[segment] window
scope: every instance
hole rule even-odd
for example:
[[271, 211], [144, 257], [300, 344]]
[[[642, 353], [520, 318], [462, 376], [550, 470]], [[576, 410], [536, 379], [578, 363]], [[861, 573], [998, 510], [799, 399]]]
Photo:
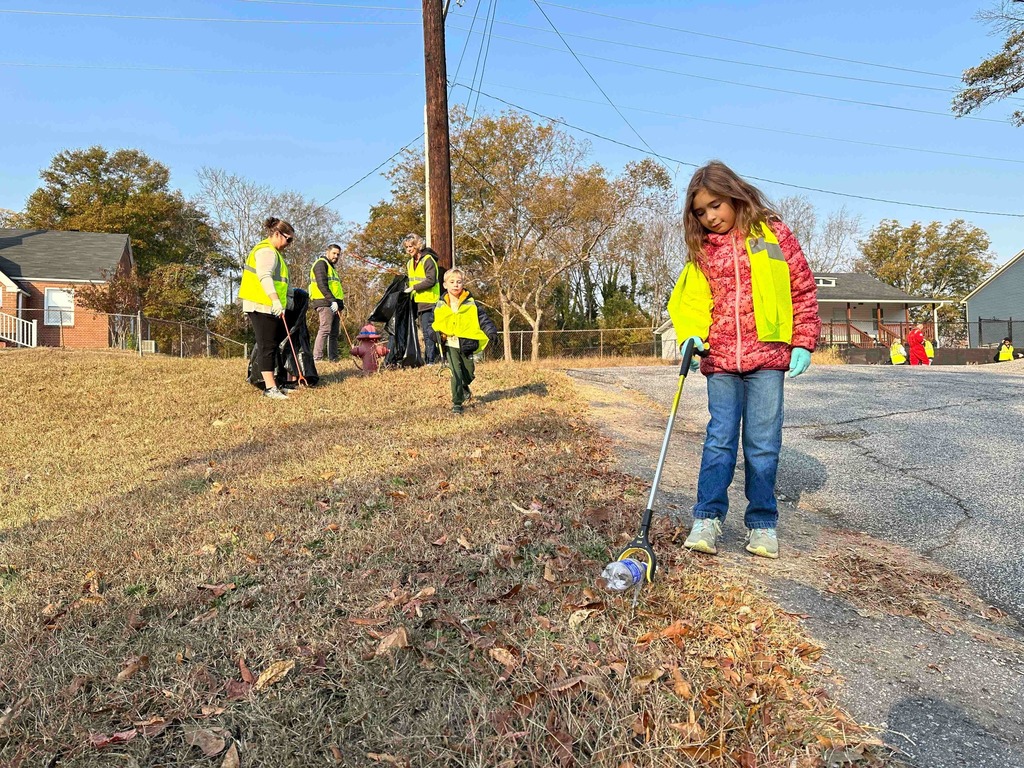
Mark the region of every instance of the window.
[[816, 286], [821, 287], [836, 287], [836, 279], [832, 278], [816, 277], [815, 280]]
[[50, 326], [74, 326], [74, 306], [73, 291], [69, 289], [47, 288], [45, 292], [45, 307], [44, 324]]

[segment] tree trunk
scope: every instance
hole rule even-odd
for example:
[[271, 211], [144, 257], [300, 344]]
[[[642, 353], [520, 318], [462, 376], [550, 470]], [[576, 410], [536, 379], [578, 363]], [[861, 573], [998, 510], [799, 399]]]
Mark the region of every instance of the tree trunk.
[[502, 318], [503, 338], [503, 349], [504, 359], [507, 363], [512, 361], [512, 349], [510, 308], [504, 292], [499, 292], [500, 310]]

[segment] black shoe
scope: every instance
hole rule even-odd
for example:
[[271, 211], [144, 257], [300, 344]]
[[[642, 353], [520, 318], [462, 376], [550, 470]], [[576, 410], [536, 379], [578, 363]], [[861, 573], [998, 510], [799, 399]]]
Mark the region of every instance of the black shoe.
[[464, 387], [463, 390], [464, 404], [467, 404], [471, 400], [473, 396], [471, 392], [469, 387]]
[[453, 405], [452, 412], [455, 414], [462, 414], [464, 413], [464, 409], [462, 405]]

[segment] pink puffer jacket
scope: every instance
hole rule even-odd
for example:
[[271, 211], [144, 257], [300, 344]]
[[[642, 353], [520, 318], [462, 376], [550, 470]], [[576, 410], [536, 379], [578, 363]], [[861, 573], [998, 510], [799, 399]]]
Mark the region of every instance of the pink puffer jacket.
[[751, 293], [750, 265], [743, 237], [736, 231], [726, 234], [708, 233], [699, 266], [709, 281], [713, 299], [712, 322], [708, 339], [710, 354], [701, 361], [701, 370], [705, 375], [717, 372], [747, 372], [759, 369], [787, 370], [790, 365], [791, 347], [801, 347], [810, 351], [815, 349], [820, 330], [815, 280], [797, 240], [788, 227], [780, 221], [773, 221], [768, 224], [779, 240], [779, 245], [789, 266], [794, 320], [792, 345], [781, 342], [763, 342], [758, 340]]

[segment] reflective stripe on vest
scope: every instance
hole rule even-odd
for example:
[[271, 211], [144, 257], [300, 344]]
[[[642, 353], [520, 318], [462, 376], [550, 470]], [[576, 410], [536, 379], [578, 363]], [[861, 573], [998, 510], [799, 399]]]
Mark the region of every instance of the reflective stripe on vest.
[[329, 289], [336, 299], [340, 300], [344, 300], [344, 293], [339, 276], [332, 264], [325, 257], [320, 257], [315, 261], [311, 267], [309, 275], [309, 294], [311, 299], [326, 299], [315, 279], [314, 270], [318, 262], [323, 261], [327, 267], [327, 281]]
[[[424, 264], [428, 258], [434, 261], [435, 269], [435, 277], [438, 272], [437, 262], [430, 254], [426, 254], [414, 264], [414, 260], [410, 259], [407, 264], [408, 284], [411, 287], [426, 279]], [[435, 303], [439, 301], [440, 297], [440, 286], [436, 281], [433, 287], [425, 291], [417, 291], [412, 294], [415, 303]]]
[[[746, 247], [751, 269], [751, 295], [759, 341], [792, 342], [793, 318], [791, 287], [789, 267], [775, 235], [763, 221], [760, 225], [761, 236], [746, 238]], [[674, 288], [668, 304], [668, 312], [675, 328], [679, 344], [691, 335], [706, 340], [711, 326], [712, 295], [708, 281], [696, 264], [687, 262]]]
[[446, 295], [445, 299], [436, 303], [432, 328], [446, 336], [464, 338], [475, 339], [481, 343], [477, 352], [482, 352], [488, 344], [488, 338], [479, 325], [479, 313], [475, 302], [469, 294], [460, 303], [457, 309], [453, 311], [448, 302], [449, 297]]
[[1009, 361], [1014, 359], [1014, 348], [1011, 346], [1005, 346], [1001, 345], [999, 349], [999, 361]]
[[766, 223], [760, 222], [762, 237], [748, 237], [745, 242], [751, 268], [751, 290], [758, 340], [766, 342], [792, 342], [793, 316], [790, 274], [789, 266], [781, 249], [778, 240]]
[[275, 287], [275, 291], [283, 307], [287, 304], [288, 279], [288, 268], [281, 253], [270, 244], [269, 240], [263, 240], [255, 245], [247, 257], [243, 270], [237, 297], [261, 305], [272, 306], [272, 299], [266, 293], [256, 273], [256, 252], [263, 248], [270, 248], [276, 256], [276, 263], [271, 275]]

